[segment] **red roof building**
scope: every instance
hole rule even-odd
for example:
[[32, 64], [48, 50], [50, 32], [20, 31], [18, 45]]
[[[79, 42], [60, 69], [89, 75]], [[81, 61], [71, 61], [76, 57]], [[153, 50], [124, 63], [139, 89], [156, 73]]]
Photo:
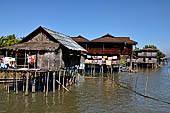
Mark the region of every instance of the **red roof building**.
[[76, 37], [72, 37], [72, 39], [78, 43], [89, 52], [86, 53], [89, 55], [118, 55], [116, 56], [125, 55], [131, 55], [132, 53], [133, 48], [132, 46], [137, 44], [137, 42], [129, 39], [131, 38], [129, 37], [115, 37], [109, 34], [107, 34], [103, 36], [92, 40], [89, 40], [81, 36]]

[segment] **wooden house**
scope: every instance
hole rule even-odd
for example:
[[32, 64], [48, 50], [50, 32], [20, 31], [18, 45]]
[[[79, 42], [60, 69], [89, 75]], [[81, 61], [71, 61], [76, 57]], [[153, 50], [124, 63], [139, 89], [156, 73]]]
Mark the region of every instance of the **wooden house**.
[[[83, 48], [68, 36], [40, 26], [41, 27], [39, 27], [27, 36], [17, 44], [12, 46], [0, 48], [7, 51], [14, 51], [15, 59], [16, 57], [16, 66], [18, 67], [22, 67], [35, 68], [43, 70], [58, 70], [62, 68], [69, 67], [77, 65], [80, 65], [81, 51], [87, 51]], [[31, 57], [34, 56], [34, 61], [30, 63], [28, 57]]]
[[[93, 61], [91, 62], [90, 60], [90, 63], [95, 64], [102, 64], [100, 63], [97, 63], [97, 60], [100, 62], [102, 62], [100, 60], [104, 59], [106, 60], [101, 63], [105, 65], [109, 64], [110, 65], [114, 64], [118, 64], [120, 59], [121, 54], [122, 55], [127, 56], [132, 56], [133, 46], [137, 44], [138, 43], [130, 39], [130, 37], [115, 37], [109, 34], [107, 34], [103, 36], [95, 39], [93, 40], [89, 40], [81, 36], [76, 37], [72, 37], [72, 39], [82, 46], [84, 48], [87, 50], [87, 56], [86, 59], [88, 59], [87, 57], [89, 56], [96, 57], [92, 59]], [[109, 63], [107, 63], [107, 60], [109, 60]], [[97, 58], [98, 56], [100, 58], [98, 59]], [[110, 59], [111, 60], [111, 64], [110, 61]], [[110, 58], [114, 58], [112, 59]]]
[[157, 57], [158, 53], [158, 49], [152, 48], [146, 48], [136, 51], [137, 55], [137, 62], [136, 60], [137, 63], [142, 65], [143, 66], [147, 67], [150, 66], [155, 67], [156, 66], [158, 62]]
[[72, 37], [73, 40], [75, 41], [88, 51], [87, 54], [90, 55], [118, 55], [116, 56], [120, 57], [120, 55], [131, 55], [132, 53], [132, 46], [137, 44], [138, 43], [132, 40], [130, 40], [130, 37], [115, 37], [109, 34], [107, 34], [103, 36], [90, 41], [87, 39], [81, 36], [76, 37]]

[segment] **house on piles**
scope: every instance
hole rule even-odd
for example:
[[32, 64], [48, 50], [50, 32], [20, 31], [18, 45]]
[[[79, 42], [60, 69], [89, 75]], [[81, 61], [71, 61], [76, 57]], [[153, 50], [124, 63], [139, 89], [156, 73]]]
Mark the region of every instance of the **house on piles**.
[[15, 56], [16, 63], [16, 67], [19, 68], [23, 67], [28, 68], [34, 68], [42, 70], [47, 70], [56, 71], [62, 68], [64, 68], [71, 67], [76, 65], [80, 65], [81, 61], [81, 51], [86, 51], [85, 49], [78, 44], [68, 36], [40, 26], [35, 30], [18, 43], [18, 44], [11, 46], [0, 48], [4, 51], [6, 51], [6, 57], [7, 55], [8, 57], [7, 53], [10, 51], [13, 51], [13, 57]]
[[143, 48], [145, 49], [141, 49], [137, 51], [135, 51], [137, 56], [137, 58], [136, 63], [141, 67], [153, 67], [151, 68], [156, 67], [157, 67], [158, 61], [157, 57], [158, 53], [159, 50], [154, 48]]
[[109, 70], [105, 67], [112, 66], [110, 67], [115, 66], [117, 67], [120, 63], [120, 57], [123, 56], [130, 57], [132, 56], [133, 46], [134, 45], [138, 44], [137, 43], [136, 41], [130, 40], [130, 37], [115, 37], [109, 34], [107, 34], [103, 36], [95, 39], [93, 40], [89, 40], [81, 36], [73, 37], [71, 38], [79, 44], [84, 48], [87, 50], [87, 56], [85, 62], [87, 66], [85, 67], [90, 67], [87, 65], [92, 64], [96, 65], [104, 66], [104, 71], [105, 71]]

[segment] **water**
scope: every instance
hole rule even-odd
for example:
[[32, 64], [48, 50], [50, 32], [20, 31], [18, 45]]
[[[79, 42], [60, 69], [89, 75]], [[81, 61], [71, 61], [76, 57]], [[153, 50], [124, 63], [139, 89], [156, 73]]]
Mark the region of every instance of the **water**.
[[3, 89], [2, 84], [0, 87], [0, 113], [170, 113], [170, 104], [162, 103], [164, 102], [157, 101], [140, 96], [129, 90], [114, 84], [116, 83], [114, 82], [122, 84], [131, 89], [135, 90], [136, 79], [137, 80], [136, 91], [144, 95], [145, 83], [148, 75], [148, 87], [146, 93], [146, 95], [166, 101], [170, 103], [170, 79], [167, 70], [167, 65], [159, 69], [149, 70], [142, 70], [138, 73], [129, 74], [127, 73], [121, 73], [121, 75], [115, 75], [114, 79], [115, 81], [112, 80], [112, 78], [85, 78], [81, 77], [80, 82], [70, 87], [71, 92], [63, 91], [65, 90], [57, 91], [54, 95], [51, 91], [48, 96], [49, 97], [44, 97], [44, 92], [29, 93], [29, 96], [24, 96], [21, 90], [16, 96], [12, 90], [9, 95]]

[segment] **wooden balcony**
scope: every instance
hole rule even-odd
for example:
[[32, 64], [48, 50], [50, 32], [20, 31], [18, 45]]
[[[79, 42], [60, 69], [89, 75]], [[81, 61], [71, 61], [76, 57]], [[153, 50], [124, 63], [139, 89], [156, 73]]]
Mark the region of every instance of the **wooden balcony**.
[[132, 53], [132, 49], [124, 48], [126, 49], [122, 50], [122, 55], [131, 55]]
[[121, 48], [103, 48], [105, 49], [101, 48], [87, 48], [85, 49], [89, 52], [86, 53], [91, 54], [117, 54], [124, 55], [128, 55], [132, 54], [132, 49], [124, 48], [126, 49], [121, 50]]

